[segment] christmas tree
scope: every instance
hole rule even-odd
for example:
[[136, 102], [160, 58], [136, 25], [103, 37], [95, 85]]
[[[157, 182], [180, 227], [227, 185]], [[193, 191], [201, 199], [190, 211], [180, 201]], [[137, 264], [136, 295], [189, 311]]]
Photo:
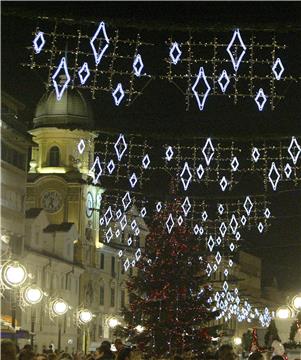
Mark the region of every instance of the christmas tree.
[[300, 331], [301, 333], [301, 313], [300, 311], [297, 315], [297, 320], [294, 321], [291, 326], [290, 331], [290, 338], [289, 336], [290, 341], [295, 342], [295, 337], [298, 331]]
[[[189, 352], [197, 359], [202, 358], [202, 353], [210, 342], [206, 326], [216, 315], [211, 310], [208, 300], [211, 295], [211, 287], [206, 284], [207, 277], [205, 271], [207, 264], [205, 258], [206, 249], [204, 239], [199, 239], [183, 224], [179, 225], [177, 221], [180, 215], [180, 203], [176, 200], [152, 219], [149, 229], [150, 232], [146, 239], [145, 251], [137, 265], [138, 269], [137, 273], [127, 283], [130, 296], [130, 304], [129, 309], [125, 310], [123, 315], [128, 324], [126, 328], [119, 328], [116, 333], [126, 335], [132, 343], [144, 343], [144, 351], [146, 355], [157, 359], [161, 356], [167, 358], [175, 354], [184, 354]], [[168, 229], [167, 222], [173, 227]]]
[[270, 348], [272, 343], [274, 340], [278, 340], [280, 343], [281, 341], [278, 334], [278, 330], [277, 328], [274, 320], [271, 320], [270, 324], [265, 335], [265, 339], [264, 337], [266, 347], [269, 348]]

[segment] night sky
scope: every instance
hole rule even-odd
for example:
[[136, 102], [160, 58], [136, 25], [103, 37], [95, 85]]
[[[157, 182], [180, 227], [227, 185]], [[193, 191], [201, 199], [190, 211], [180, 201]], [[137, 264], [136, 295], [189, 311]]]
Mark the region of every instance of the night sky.
[[[122, 35], [126, 37], [139, 32], [142, 39], [152, 40], [157, 46], [146, 57], [151, 69], [157, 75], [131, 107], [115, 107], [110, 94], [106, 93], [97, 94], [93, 101], [88, 91], [84, 94], [91, 101], [94, 111], [97, 129], [120, 132], [199, 136], [226, 137], [287, 136], [301, 136], [300, 116], [301, 92], [301, 49], [300, 34], [301, 4], [296, 2], [165, 2], [5, 2], [2, 5], [2, 88], [27, 106], [22, 118], [30, 125], [34, 112], [35, 105], [44, 92], [47, 76], [45, 72], [22, 67], [20, 63], [28, 61], [29, 53], [26, 47], [31, 45], [38, 16], [59, 17], [66, 17], [78, 20], [104, 20], [108, 27], [119, 28]], [[300, 81], [287, 82], [280, 88], [280, 92], [285, 95], [285, 99], [278, 102], [273, 112], [267, 104], [263, 112], [259, 112], [252, 99], [241, 99], [235, 106], [232, 100], [223, 97], [208, 97], [205, 111], [200, 112], [192, 101], [190, 110], [185, 112], [185, 98], [173, 85], [161, 80], [164, 64], [159, 60], [167, 56], [164, 41], [171, 35], [181, 37], [187, 36], [184, 30], [190, 28], [197, 38], [199, 30], [207, 29], [210, 36], [214, 33], [213, 28], [218, 32], [228, 32], [230, 38], [233, 29], [238, 27], [243, 31], [247, 29], [259, 30], [274, 29], [278, 39], [287, 45], [285, 52], [285, 71]], [[264, 261], [264, 284], [270, 284], [274, 275], [277, 279], [281, 288], [301, 289], [301, 188], [290, 184], [290, 192], [275, 194], [270, 193], [272, 215], [276, 217], [272, 222], [270, 229], [264, 236], [258, 237], [258, 233], [248, 233], [245, 239], [245, 249], [261, 255]], [[252, 191], [252, 183], [239, 186], [242, 195]], [[272, 33], [262, 31], [257, 39], [263, 41], [265, 36], [269, 37]]]

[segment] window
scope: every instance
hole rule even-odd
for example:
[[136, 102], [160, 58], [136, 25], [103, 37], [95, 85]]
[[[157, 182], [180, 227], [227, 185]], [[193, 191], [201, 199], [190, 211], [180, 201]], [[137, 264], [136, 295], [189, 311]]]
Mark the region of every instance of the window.
[[49, 166], [59, 166], [60, 161], [60, 157], [59, 148], [56, 146], [54, 146], [50, 148], [49, 155]]
[[125, 290], [122, 289], [121, 292], [121, 306], [122, 308], [125, 307]]
[[115, 287], [111, 287], [111, 299], [110, 306], [113, 307], [115, 306]]
[[115, 258], [116, 257], [112, 256], [111, 261], [111, 276], [114, 277], [115, 277]]
[[22, 170], [26, 170], [26, 156], [20, 152], [14, 149], [6, 144], [2, 142], [1, 143], [1, 160], [2, 160]]
[[105, 286], [101, 285], [99, 291], [99, 303], [100, 305], [104, 305], [104, 287]]
[[104, 269], [104, 264], [105, 258], [103, 253], [101, 253], [100, 256], [100, 269], [104, 270], [102, 269]]

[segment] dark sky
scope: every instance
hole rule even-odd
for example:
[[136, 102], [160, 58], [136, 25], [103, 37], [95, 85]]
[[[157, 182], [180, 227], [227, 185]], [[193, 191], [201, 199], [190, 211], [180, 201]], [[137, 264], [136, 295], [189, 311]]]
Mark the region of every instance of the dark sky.
[[[299, 79], [299, 82], [286, 82], [279, 90], [286, 98], [278, 102], [274, 112], [267, 105], [263, 112], [259, 112], [251, 99], [239, 100], [237, 105], [225, 98], [208, 97], [205, 111], [199, 112], [193, 101], [190, 111], [185, 111], [185, 101], [183, 96], [174, 86], [159, 79], [153, 80], [131, 107], [114, 107], [110, 94], [99, 94], [93, 102], [89, 93], [84, 94], [90, 99], [96, 115], [96, 125], [98, 129], [110, 129], [119, 132], [166, 134], [227, 137], [232, 136], [242, 137], [271, 135], [284, 136], [301, 136], [300, 114], [301, 94], [301, 49], [300, 34], [301, 4], [296, 2], [128, 2], [3, 2], [2, 8], [2, 88], [26, 105], [25, 118], [28, 122], [32, 119], [35, 105], [44, 92], [45, 73], [27, 68], [21, 67], [20, 63], [28, 61], [29, 51], [25, 48], [31, 44], [38, 16], [65, 17], [81, 20], [105, 20], [109, 27], [119, 28], [121, 33], [128, 36], [139, 31], [142, 38], [152, 39], [155, 44], [162, 44], [149, 54], [150, 66], [160, 75], [160, 63], [158, 59], [164, 55], [164, 41], [170, 35], [186, 36], [185, 29], [190, 28], [197, 39], [199, 32], [212, 36], [214, 27], [217, 33], [228, 31], [230, 38], [233, 29], [238, 27], [249, 34], [259, 31], [258, 40], [263, 41], [274, 32], [261, 30], [274, 29], [280, 42], [287, 44], [285, 54], [285, 72]], [[249, 234], [246, 240], [246, 248], [262, 255], [265, 267], [264, 278], [268, 283], [272, 276], [276, 276], [281, 286], [285, 288], [301, 286], [301, 188], [290, 186], [297, 191], [271, 197], [272, 212], [277, 218], [272, 221], [272, 227], [262, 240], [256, 233]]]

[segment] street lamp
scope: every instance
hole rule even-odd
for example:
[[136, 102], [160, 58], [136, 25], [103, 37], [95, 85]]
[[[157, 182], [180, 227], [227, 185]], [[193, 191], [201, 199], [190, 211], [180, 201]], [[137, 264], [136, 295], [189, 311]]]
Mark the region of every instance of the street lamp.
[[36, 285], [30, 285], [23, 290], [23, 297], [24, 299], [27, 304], [32, 305], [31, 310], [31, 336], [30, 334], [31, 340], [31, 345], [33, 349], [34, 344], [35, 328], [36, 310], [34, 306], [35, 305], [41, 302], [42, 299], [44, 294], [42, 290]]
[[[66, 301], [61, 298], [56, 298], [51, 304], [51, 309], [54, 315], [59, 317], [63, 315], [68, 311], [69, 307]], [[60, 352], [61, 348], [61, 330], [62, 324], [59, 318], [58, 320], [58, 349]]]
[[84, 352], [86, 355], [87, 351], [87, 330], [88, 332], [87, 326], [92, 320], [93, 319], [93, 315], [91, 311], [87, 309], [80, 309], [77, 314], [78, 320], [79, 325], [82, 325], [83, 327], [83, 334], [84, 340], [83, 338], [84, 348]]
[[3, 265], [2, 272], [2, 279], [7, 286], [9, 287], [16, 288], [22, 285], [26, 280], [28, 276], [27, 272], [24, 266], [18, 262], [16, 261], [11, 261]]
[[119, 320], [118, 319], [114, 317], [110, 317], [108, 320], [108, 322], [107, 322], [109, 327], [113, 329], [118, 325], [120, 324]]
[[276, 317], [279, 319], [287, 319], [291, 318], [292, 314], [291, 309], [289, 308], [290, 307], [285, 305], [280, 307], [276, 310]]
[[294, 310], [298, 312], [299, 311], [301, 310], [301, 294], [299, 294], [295, 296], [294, 297], [292, 300], [291, 304]]

